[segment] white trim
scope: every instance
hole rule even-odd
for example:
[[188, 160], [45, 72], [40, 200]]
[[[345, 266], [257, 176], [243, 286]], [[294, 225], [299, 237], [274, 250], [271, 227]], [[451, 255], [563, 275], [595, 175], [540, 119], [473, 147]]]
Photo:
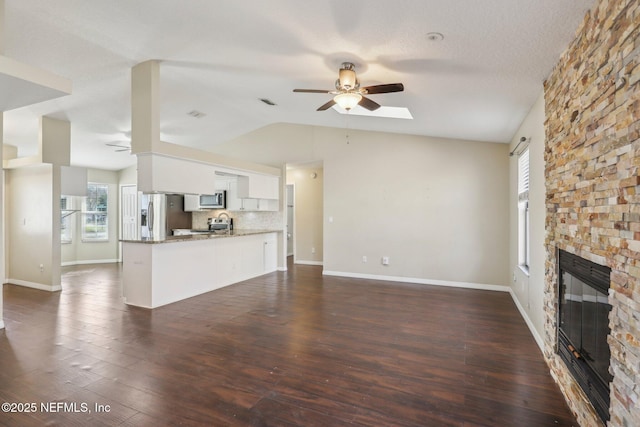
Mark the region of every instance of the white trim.
[[4, 329], [5, 327], [4, 323], [1, 319], [0, 321], [0, 330]]
[[101, 260], [80, 260], [64, 262], [61, 263], [61, 266], [72, 266], [76, 265], [95, 264], [96, 264], [118, 263], [122, 261], [118, 259], [103, 259]]
[[322, 266], [324, 262], [320, 261], [316, 261], [298, 260], [294, 260], [294, 264], [311, 265]]
[[284, 267], [278, 267], [276, 271], [279, 271], [284, 272], [288, 271], [288, 270], [286, 266]]
[[145, 309], [152, 310], [155, 308], [157, 308], [161, 306], [152, 307], [145, 305], [133, 304], [126, 301], [128, 300], [124, 297], [123, 296], [124, 303], [127, 305], [141, 308]]
[[535, 328], [531, 320], [521, 304], [517, 298], [515, 293], [512, 288], [509, 288], [509, 292], [521, 315], [525, 321], [533, 337], [541, 351], [544, 355], [544, 343], [541, 337], [538, 332]]
[[388, 281], [439, 286], [464, 288], [482, 290], [486, 290], [504, 292], [510, 292], [510, 287], [501, 285], [486, 284], [465, 282], [446, 281], [429, 279], [395, 276], [376, 275], [346, 272], [328, 271], [323, 269], [323, 275], [366, 279]]
[[34, 282], [26, 281], [18, 279], [9, 279], [7, 284], [11, 284], [26, 287], [45, 291], [49, 291], [53, 292], [62, 290], [62, 287], [59, 285], [51, 286], [53, 285], [46, 285]]

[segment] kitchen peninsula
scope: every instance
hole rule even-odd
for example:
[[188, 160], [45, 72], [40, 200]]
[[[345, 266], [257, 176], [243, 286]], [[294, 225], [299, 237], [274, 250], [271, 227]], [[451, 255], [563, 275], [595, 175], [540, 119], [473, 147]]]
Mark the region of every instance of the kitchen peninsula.
[[154, 308], [204, 293], [277, 270], [277, 237], [281, 230], [234, 230], [231, 232], [176, 236], [170, 236], [162, 240], [123, 240], [123, 296], [127, 304], [148, 308]]

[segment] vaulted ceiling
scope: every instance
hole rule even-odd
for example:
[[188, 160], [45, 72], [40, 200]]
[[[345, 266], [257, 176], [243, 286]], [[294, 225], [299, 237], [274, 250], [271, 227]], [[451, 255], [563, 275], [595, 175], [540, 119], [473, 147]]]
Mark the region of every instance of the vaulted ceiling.
[[[277, 0], [262, 1], [166, 0], [5, 0], [5, 56], [36, 66], [73, 80], [73, 95], [6, 112], [4, 142], [19, 146], [21, 156], [36, 151], [38, 117], [44, 115], [72, 122], [72, 164], [118, 170], [135, 162], [127, 152], [105, 144], [127, 145], [130, 137], [130, 70], [133, 65], [151, 59], [161, 60], [161, 138], [168, 142], [207, 149], [268, 124], [280, 122], [341, 127], [351, 128], [508, 143], [542, 90], [542, 84], [575, 33], [593, 0], [375, 0], [311, 1]], [[292, 93], [293, 88], [333, 89], [341, 62], [353, 62], [363, 85], [404, 82], [405, 92], [370, 96], [383, 106], [408, 107], [414, 120], [340, 115], [332, 109], [319, 113], [314, 110], [330, 99], [330, 95]], [[432, 32], [444, 35], [443, 41], [432, 40]], [[276, 106], [265, 105], [259, 98], [270, 99]], [[198, 118], [188, 113], [196, 111], [205, 114]]]

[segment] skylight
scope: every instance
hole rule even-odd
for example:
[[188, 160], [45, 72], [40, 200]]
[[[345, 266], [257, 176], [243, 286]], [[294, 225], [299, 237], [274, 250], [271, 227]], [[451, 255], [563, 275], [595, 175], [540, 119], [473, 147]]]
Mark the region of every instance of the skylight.
[[371, 111], [359, 106], [359, 105], [353, 108], [348, 112], [336, 104], [332, 108], [340, 114], [345, 114], [376, 117], [404, 119], [413, 119], [413, 117], [408, 109], [404, 107], [398, 107], [382, 106], [375, 111]]

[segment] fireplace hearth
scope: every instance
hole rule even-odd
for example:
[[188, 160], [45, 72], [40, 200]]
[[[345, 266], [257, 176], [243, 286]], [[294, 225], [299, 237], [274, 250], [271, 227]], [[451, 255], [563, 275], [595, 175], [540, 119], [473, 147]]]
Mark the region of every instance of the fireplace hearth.
[[610, 350], [607, 338], [610, 333], [609, 322], [610, 305], [608, 299], [611, 269], [582, 258], [562, 250], [558, 250], [559, 305], [558, 322], [558, 354], [580, 386], [600, 417], [605, 422], [609, 420], [609, 408], [610, 404], [609, 387], [612, 377], [609, 372], [610, 358]]

